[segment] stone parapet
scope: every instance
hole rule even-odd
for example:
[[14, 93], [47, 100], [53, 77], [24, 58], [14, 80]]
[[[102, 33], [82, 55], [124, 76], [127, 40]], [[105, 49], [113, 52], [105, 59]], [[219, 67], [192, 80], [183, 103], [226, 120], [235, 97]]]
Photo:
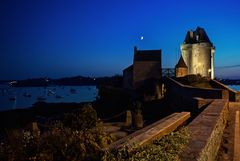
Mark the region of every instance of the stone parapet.
[[184, 161], [211, 161], [215, 160], [221, 141], [221, 140], [225, 126], [227, 121], [228, 113], [228, 102], [227, 100], [219, 99], [215, 99], [208, 107], [189, 124], [188, 127], [190, 134], [190, 138], [189, 143], [186, 148], [184, 152], [181, 156], [181, 160]]
[[194, 97], [202, 98], [207, 99], [228, 99], [228, 91], [225, 89], [219, 89], [205, 88], [191, 87], [193, 86], [184, 85], [177, 81], [171, 78], [167, 77], [166, 78], [167, 96], [171, 99], [173, 100], [176, 105], [183, 105], [187, 107], [194, 108], [195, 108], [195, 104]]
[[240, 92], [236, 91], [221, 83], [215, 80], [211, 80], [210, 82], [213, 87], [221, 89], [227, 90], [228, 95], [229, 99], [229, 101], [236, 102], [240, 102]]
[[235, 118], [235, 127], [234, 142], [234, 156], [233, 160], [236, 161], [240, 161], [240, 111], [236, 111]]

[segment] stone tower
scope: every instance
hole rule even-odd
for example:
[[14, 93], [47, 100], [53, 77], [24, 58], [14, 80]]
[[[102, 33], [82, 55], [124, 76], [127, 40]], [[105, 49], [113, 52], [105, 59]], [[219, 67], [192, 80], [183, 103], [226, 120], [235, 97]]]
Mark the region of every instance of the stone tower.
[[136, 46], [134, 48], [134, 53], [133, 64], [125, 69], [123, 71], [123, 80], [124, 88], [129, 88], [136, 89], [140, 87], [145, 84], [147, 80], [154, 79], [158, 80], [162, 78], [162, 73], [161, 54], [161, 49], [159, 50], [138, 50]]
[[161, 66], [162, 68], [161, 61], [161, 50], [137, 50], [137, 47], [134, 47], [134, 52], [133, 71], [133, 86], [135, 89], [137, 88], [143, 84], [145, 80], [152, 78], [159, 79], [161, 79], [162, 75], [162, 73]]
[[199, 74], [202, 76], [214, 79], [214, 54], [215, 48], [212, 43], [209, 39], [204, 29], [199, 27], [197, 27], [195, 31], [188, 31], [184, 41], [182, 45], [181, 46], [181, 50], [183, 59], [188, 68], [188, 74]]
[[181, 56], [176, 66], [175, 67], [175, 76], [178, 77], [183, 77], [187, 75], [188, 73], [188, 68], [184, 61], [182, 56]]

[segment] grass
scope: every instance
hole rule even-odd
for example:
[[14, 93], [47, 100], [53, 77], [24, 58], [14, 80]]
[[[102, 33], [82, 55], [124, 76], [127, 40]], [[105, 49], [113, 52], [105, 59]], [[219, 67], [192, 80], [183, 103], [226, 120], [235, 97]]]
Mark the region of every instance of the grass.
[[199, 88], [213, 88], [210, 83], [209, 79], [205, 78], [206, 77], [202, 77], [199, 75], [188, 75], [184, 77], [175, 78], [176, 80], [185, 85], [188, 85]]
[[210, 85], [209, 81], [200, 81], [202, 82], [197, 82], [190, 84], [191, 86], [201, 88], [214, 88]]
[[129, 152], [125, 149], [124, 148], [114, 153], [109, 153], [104, 156], [103, 160], [108, 161], [137, 161], [151, 160], [158, 161], [175, 161], [179, 160], [179, 155], [183, 152], [184, 148], [188, 142], [189, 136], [188, 128], [184, 127], [176, 131], [171, 133], [144, 146], [138, 148], [131, 152]]

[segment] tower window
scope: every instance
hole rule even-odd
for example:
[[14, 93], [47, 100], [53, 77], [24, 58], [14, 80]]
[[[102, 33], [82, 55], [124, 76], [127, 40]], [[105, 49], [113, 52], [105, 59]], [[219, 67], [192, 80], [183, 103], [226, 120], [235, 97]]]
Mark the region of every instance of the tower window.
[[196, 35], [196, 41], [199, 41], [199, 35]]

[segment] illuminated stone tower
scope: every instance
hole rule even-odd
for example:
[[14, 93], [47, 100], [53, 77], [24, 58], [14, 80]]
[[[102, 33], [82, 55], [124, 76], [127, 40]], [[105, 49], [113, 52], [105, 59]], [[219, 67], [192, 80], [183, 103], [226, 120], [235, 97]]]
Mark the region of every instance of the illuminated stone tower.
[[214, 54], [215, 48], [212, 43], [209, 39], [204, 29], [199, 27], [194, 31], [188, 31], [184, 41], [182, 45], [181, 46], [182, 58], [183, 56], [184, 61], [188, 68], [188, 74], [199, 74], [202, 76], [214, 79]]

